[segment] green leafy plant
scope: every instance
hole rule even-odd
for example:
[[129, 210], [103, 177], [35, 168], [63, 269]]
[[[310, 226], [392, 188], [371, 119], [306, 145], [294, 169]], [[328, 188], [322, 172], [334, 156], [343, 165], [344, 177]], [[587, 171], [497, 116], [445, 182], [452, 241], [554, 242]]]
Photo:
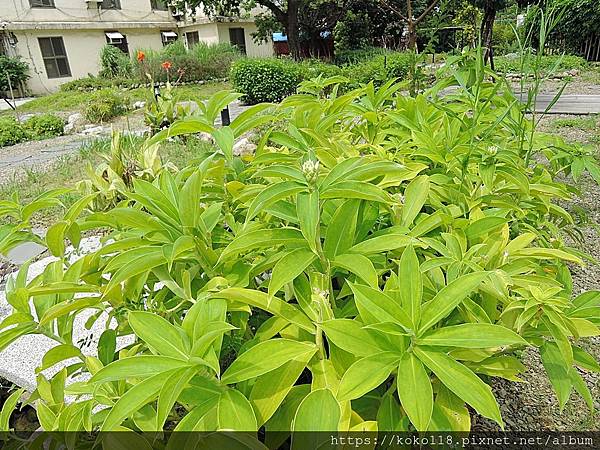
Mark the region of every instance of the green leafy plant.
[[63, 119], [53, 114], [47, 113], [49, 114], [42, 114], [33, 116], [24, 123], [24, 127], [34, 139], [45, 139], [62, 135], [64, 132], [64, 127], [65, 123]]
[[107, 78], [120, 77], [126, 77], [131, 75], [132, 71], [132, 63], [130, 57], [120, 49], [112, 45], [107, 44], [102, 49], [100, 53], [100, 64], [101, 66], [100, 75]]
[[[527, 147], [519, 141], [532, 135], [537, 152], [551, 151], [542, 134], [520, 132], [522, 106], [502, 83], [488, 83], [480, 54], [460, 57], [433, 88], [412, 98], [400, 95], [401, 84], [389, 82], [376, 89], [372, 83], [342, 94], [336, 79], [305, 82], [279, 105], [254, 105], [223, 128], [214, 125], [220, 109], [241, 95], [221, 91], [200, 107], [198, 114], [176, 122], [147, 140], [146, 149], [174, 137], [210, 133], [215, 147], [178, 172], [162, 170], [152, 179], [134, 175], [129, 186], [116, 185], [121, 200], [109, 211], [98, 211], [93, 204], [96, 192], [82, 198], [48, 232], [45, 243], [58, 259], [30, 283], [22, 272], [7, 284], [7, 299], [15, 311], [0, 328], [0, 349], [26, 334], [43, 334], [59, 343], [41, 362], [34, 399], [43, 430], [59, 430], [67, 420], [73, 430], [163, 430], [169, 420], [177, 431], [236, 430], [250, 432], [244, 446], [275, 448], [292, 433], [291, 448], [316, 448], [320, 443], [296, 431], [469, 431], [470, 408], [504, 427], [499, 408], [487, 380], [496, 376], [517, 382], [523, 369], [518, 350], [537, 347], [562, 409], [574, 389], [593, 410], [593, 398], [578, 370], [600, 371], [600, 365], [577, 343], [580, 338], [600, 334], [600, 292], [574, 293], [568, 264], [583, 264], [587, 256], [562, 242], [561, 236], [574, 228], [573, 218], [556, 201], [568, 201], [574, 189], [557, 178], [565, 173], [532, 159], [526, 164]], [[95, 354], [85, 354], [72, 339], [73, 319], [91, 310], [91, 319], [107, 324]], [[76, 246], [81, 230], [107, 233], [104, 247], [73, 262], [64, 256], [66, 238]], [[233, 142], [250, 131], [276, 122], [261, 137], [254, 156], [233, 157]], [[48, 379], [41, 372], [70, 357], [77, 361]], [[173, 434], [166, 448], [184, 448], [189, 435]], [[229, 436], [220, 434], [210, 448], [226, 448]], [[88, 380], [65, 384], [77, 371], [89, 374]], [[134, 342], [119, 348], [118, 336], [128, 336]], [[450, 95], [438, 96], [440, 89], [456, 86]], [[67, 404], [64, 394], [76, 396]]]
[[3, 147], [17, 144], [24, 141], [28, 140], [30, 137], [27, 131], [23, 126], [24, 125], [11, 116], [6, 116], [1, 118], [0, 119], [0, 148]]
[[103, 89], [90, 94], [84, 110], [84, 115], [87, 120], [95, 123], [108, 121], [126, 112], [129, 106], [130, 101], [128, 97], [111, 89]]

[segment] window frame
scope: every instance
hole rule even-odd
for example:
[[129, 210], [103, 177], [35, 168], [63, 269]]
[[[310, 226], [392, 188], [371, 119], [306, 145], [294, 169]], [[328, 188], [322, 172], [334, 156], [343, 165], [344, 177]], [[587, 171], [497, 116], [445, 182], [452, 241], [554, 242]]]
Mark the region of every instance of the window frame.
[[[72, 77], [72, 73], [66, 48], [63, 36], [47, 36], [45, 37], [38, 37], [38, 44], [40, 48], [40, 53], [45, 67], [47, 79], [69, 78]], [[44, 55], [44, 46], [42, 42], [47, 39], [52, 50], [53, 56]], [[65, 54], [57, 54], [54, 40], [60, 40], [60, 45]], [[53, 62], [56, 69], [57, 76], [51, 76], [50, 72], [48, 69], [50, 62]], [[60, 66], [58, 61], [63, 59], [66, 67], [66, 73], [61, 73]]]
[[[231, 45], [235, 45], [242, 54], [246, 55], [247, 53], [247, 43], [246, 39], [245, 28], [243, 27], [230, 27], [228, 28], [229, 32], [229, 41]], [[237, 32], [241, 31], [241, 35], [243, 38], [243, 46], [238, 43], [233, 42], [233, 33]]]
[[[30, 9], [31, 8], [56, 8], [54, 0], [29, 0]], [[50, 4], [43, 4], [44, 1], [48, 2]], [[36, 5], [36, 2], [40, 2], [38, 3]]]
[[[187, 32], [185, 33], [186, 41], [188, 48], [192, 48], [195, 44], [196, 45], [200, 43], [200, 38], [199, 31], [190, 31], [192, 32]], [[194, 35], [195, 37], [195, 41], [196, 42], [190, 43], [189, 35]]]

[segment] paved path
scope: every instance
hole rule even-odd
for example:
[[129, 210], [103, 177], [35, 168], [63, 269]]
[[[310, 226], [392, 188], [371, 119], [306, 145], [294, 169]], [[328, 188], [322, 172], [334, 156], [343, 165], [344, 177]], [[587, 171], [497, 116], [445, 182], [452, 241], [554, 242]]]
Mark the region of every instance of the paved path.
[[[17, 108], [22, 105], [34, 99], [36, 97], [30, 97], [28, 98], [20, 98], [15, 100], [15, 105], [16, 103]], [[3, 99], [1, 99], [0, 102], [0, 111], [6, 110], [10, 110], [12, 109], [8, 103]], [[12, 104], [13, 104], [12, 100], [8, 98], [8, 101]]]
[[[598, 88], [599, 94], [597, 95], [562, 95], [558, 100], [547, 113], [552, 114], [596, 114], [600, 113], [600, 87]], [[554, 94], [540, 94], [537, 98], [535, 111], [541, 113], [545, 112], [547, 108], [554, 98]], [[522, 101], [526, 101], [527, 97], [525, 93], [521, 98]]]

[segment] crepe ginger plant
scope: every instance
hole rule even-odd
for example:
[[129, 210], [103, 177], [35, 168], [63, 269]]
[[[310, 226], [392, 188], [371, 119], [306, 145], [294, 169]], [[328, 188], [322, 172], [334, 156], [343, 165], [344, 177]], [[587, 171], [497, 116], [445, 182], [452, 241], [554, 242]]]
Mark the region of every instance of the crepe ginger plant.
[[[568, 264], [583, 264], [588, 256], [564, 243], [562, 236], [577, 233], [573, 218], [557, 201], [568, 201], [576, 190], [556, 178], [565, 172], [533, 161], [527, 166], [521, 138], [534, 138], [533, 148], [551, 157], [553, 148], [544, 134], [520, 132], [522, 108], [504, 84], [486, 82], [490, 73], [466, 54], [433, 88], [414, 98], [403, 96], [391, 81], [377, 90], [372, 84], [341, 94], [336, 80], [326, 87], [328, 94], [301, 92], [276, 105], [255, 105], [223, 128], [214, 125], [219, 110], [237, 96], [219, 92], [198, 112], [147, 140], [147, 148], [172, 137], [211, 133], [216, 146], [199, 160], [174, 173], [163, 169], [150, 181], [135, 177], [130, 187], [119, 185], [121, 201], [112, 210], [81, 214], [100, 192], [84, 196], [47, 234], [46, 243], [57, 259], [41, 275], [27, 282], [24, 268], [7, 284], [7, 299], [15, 311], [1, 324], [0, 349], [28, 334], [43, 334], [57, 342], [38, 367], [38, 387], [28, 401], [36, 405], [43, 430], [245, 431], [243, 446], [276, 448], [292, 432], [292, 448], [318, 448], [322, 436], [298, 431], [467, 431], [471, 425], [471, 410], [505, 426], [489, 383], [494, 377], [520, 382], [521, 350], [537, 347], [562, 409], [574, 390], [593, 408], [593, 398], [578, 370], [599, 371], [600, 365], [577, 342], [581, 338], [600, 334], [600, 292], [574, 293]], [[65, 238], [77, 243], [75, 233], [97, 229], [107, 230], [104, 247], [73, 262], [65, 257]], [[79, 316], [105, 324], [96, 353], [85, 352], [73, 339], [73, 321]], [[253, 129], [262, 130], [256, 154], [242, 158], [232, 156], [233, 141]], [[173, 434], [166, 448], [184, 448], [186, 439], [216, 439], [215, 435]], [[440, 88], [453, 85], [459, 88], [445, 97], [436, 95]], [[53, 375], [47, 370], [64, 361], [69, 363]], [[120, 336], [130, 336], [130, 345], [116, 345]]]

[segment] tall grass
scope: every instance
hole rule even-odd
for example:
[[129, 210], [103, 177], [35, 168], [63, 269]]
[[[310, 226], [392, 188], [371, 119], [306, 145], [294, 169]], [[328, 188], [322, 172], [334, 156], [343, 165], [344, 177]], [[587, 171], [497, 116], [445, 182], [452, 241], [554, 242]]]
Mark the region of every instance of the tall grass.
[[[164, 47], [161, 51], [140, 49], [146, 56], [142, 61], [135, 60], [136, 74], [141, 81], [148, 81], [148, 75], [155, 81], [193, 81], [208, 80], [227, 77], [233, 62], [241, 57], [240, 52], [233, 46], [227, 43], [219, 43], [213, 44], [199, 43], [188, 50], [181, 40]], [[168, 61], [171, 65], [171, 69], [167, 70], [162, 65]]]

